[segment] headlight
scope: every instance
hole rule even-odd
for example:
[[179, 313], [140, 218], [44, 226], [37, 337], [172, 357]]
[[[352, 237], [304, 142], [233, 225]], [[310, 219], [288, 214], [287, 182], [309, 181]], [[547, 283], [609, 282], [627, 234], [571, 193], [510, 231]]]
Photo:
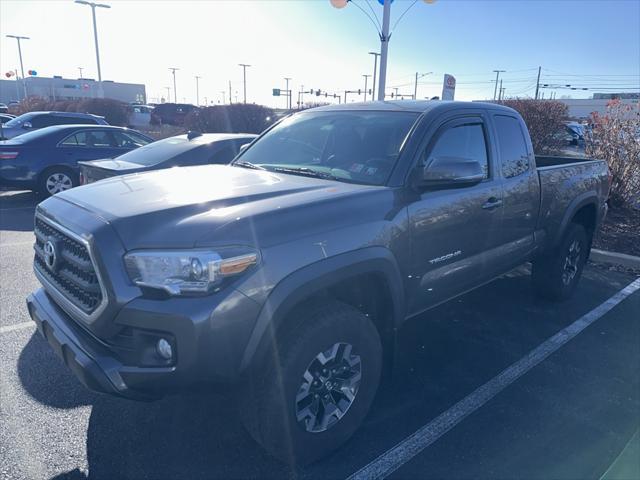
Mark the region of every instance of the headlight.
[[259, 262], [259, 255], [257, 251], [246, 248], [224, 248], [217, 251], [207, 250], [153, 251], [135, 251], [125, 255], [125, 264], [129, 277], [136, 285], [164, 290], [172, 295], [193, 294], [205, 294], [211, 292], [222, 283], [224, 279], [241, 273]]

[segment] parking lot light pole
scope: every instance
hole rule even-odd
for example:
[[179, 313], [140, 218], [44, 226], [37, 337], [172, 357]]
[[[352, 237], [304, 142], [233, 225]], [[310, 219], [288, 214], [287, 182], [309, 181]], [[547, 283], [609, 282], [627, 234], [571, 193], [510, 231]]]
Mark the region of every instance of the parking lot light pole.
[[101, 69], [99, 51], [99, 47], [97, 30], [96, 13], [96, 8], [103, 8], [107, 9], [111, 8], [109, 5], [96, 3], [83, 0], [75, 0], [75, 3], [83, 5], [87, 5], [91, 7], [92, 11], [92, 15], [94, 35], [94, 41], [95, 45], [97, 66], [98, 80], [98, 93], [99, 97], [103, 97], [104, 95], [102, 83]]
[[247, 67], [251, 67], [251, 65], [247, 64], [237, 64], [243, 68], [243, 82], [244, 96], [243, 103], [245, 103], [246, 105], [247, 100], [247, 96], [246, 77], [246, 69]]
[[16, 39], [18, 48], [19, 59], [21, 71], [21, 75], [24, 93], [24, 98], [28, 97], [27, 96], [27, 90], [25, 80], [22, 52], [21, 51], [21, 40], [26, 40], [30, 39], [29, 37], [16, 35], [6, 35], [6, 37]]
[[172, 67], [167, 68], [172, 72], [173, 77], [174, 93], [174, 103], [178, 104], [177, 100], [177, 96], [176, 79], [176, 74], [175, 72], [180, 68]]

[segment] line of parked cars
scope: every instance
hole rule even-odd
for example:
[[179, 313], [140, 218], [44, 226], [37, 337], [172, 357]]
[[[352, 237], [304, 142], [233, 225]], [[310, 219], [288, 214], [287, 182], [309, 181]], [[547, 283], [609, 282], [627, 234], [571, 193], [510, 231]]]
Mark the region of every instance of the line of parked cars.
[[46, 197], [80, 185], [113, 176], [179, 166], [229, 163], [239, 151], [241, 146], [250, 142], [257, 136], [250, 134], [204, 134], [192, 132], [158, 141], [133, 129], [108, 125], [104, 118], [94, 115], [69, 112], [31, 112], [12, 119], [1, 127], [4, 140], [0, 142], [0, 187], [33, 190]]

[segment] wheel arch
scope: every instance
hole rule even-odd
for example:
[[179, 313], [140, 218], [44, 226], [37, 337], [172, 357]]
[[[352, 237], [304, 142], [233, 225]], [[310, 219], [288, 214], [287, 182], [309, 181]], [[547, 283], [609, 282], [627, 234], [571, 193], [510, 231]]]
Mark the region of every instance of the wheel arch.
[[[273, 290], [263, 305], [242, 357], [240, 371], [245, 372], [255, 365], [260, 365], [270, 351], [275, 351], [276, 341], [282, 329], [292, 327], [290, 315], [298, 307], [310, 301], [320, 301], [328, 295], [333, 298], [352, 305], [367, 315], [378, 329], [387, 358], [392, 358], [396, 328], [404, 317], [404, 293], [401, 273], [394, 256], [389, 250], [383, 247], [369, 247], [325, 259], [300, 269], [283, 279]], [[371, 295], [362, 295], [368, 288], [372, 289]], [[360, 304], [359, 300], [363, 299], [371, 303]], [[368, 310], [375, 306], [375, 312]]]
[[566, 210], [559, 228], [553, 240], [553, 248], [557, 247], [560, 243], [565, 234], [570, 223], [575, 222], [583, 225], [588, 232], [594, 233], [599, 221], [598, 196], [593, 192], [586, 192], [577, 197], [571, 202]]

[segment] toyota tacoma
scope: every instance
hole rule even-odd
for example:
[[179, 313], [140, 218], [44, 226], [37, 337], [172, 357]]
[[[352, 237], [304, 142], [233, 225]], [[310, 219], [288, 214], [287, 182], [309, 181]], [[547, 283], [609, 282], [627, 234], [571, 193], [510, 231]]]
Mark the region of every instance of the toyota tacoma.
[[539, 295], [556, 301], [568, 298], [577, 286], [595, 233], [606, 214], [609, 183], [607, 164], [597, 160], [535, 156], [525, 123], [517, 112], [503, 106], [476, 102], [378, 102], [322, 107], [290, 115], [266, 131], [227, 166], [195, 166], [117, 177], [57, 194], [36, 207], [34, 272], [43, 286], [27, 298], [28, 311], [44, 338], [89, 389], [142, 401], [198, 386], [238, 386], [242, 420], [253, 437], [275, 456], [309, 463], [343, 444], [361, 424], [373, 400], [383, 371], [393, 361], [396, 332], [405, 322], [446, 301], [486, 283], [525, 262], [532, 262], [532, 286]]

